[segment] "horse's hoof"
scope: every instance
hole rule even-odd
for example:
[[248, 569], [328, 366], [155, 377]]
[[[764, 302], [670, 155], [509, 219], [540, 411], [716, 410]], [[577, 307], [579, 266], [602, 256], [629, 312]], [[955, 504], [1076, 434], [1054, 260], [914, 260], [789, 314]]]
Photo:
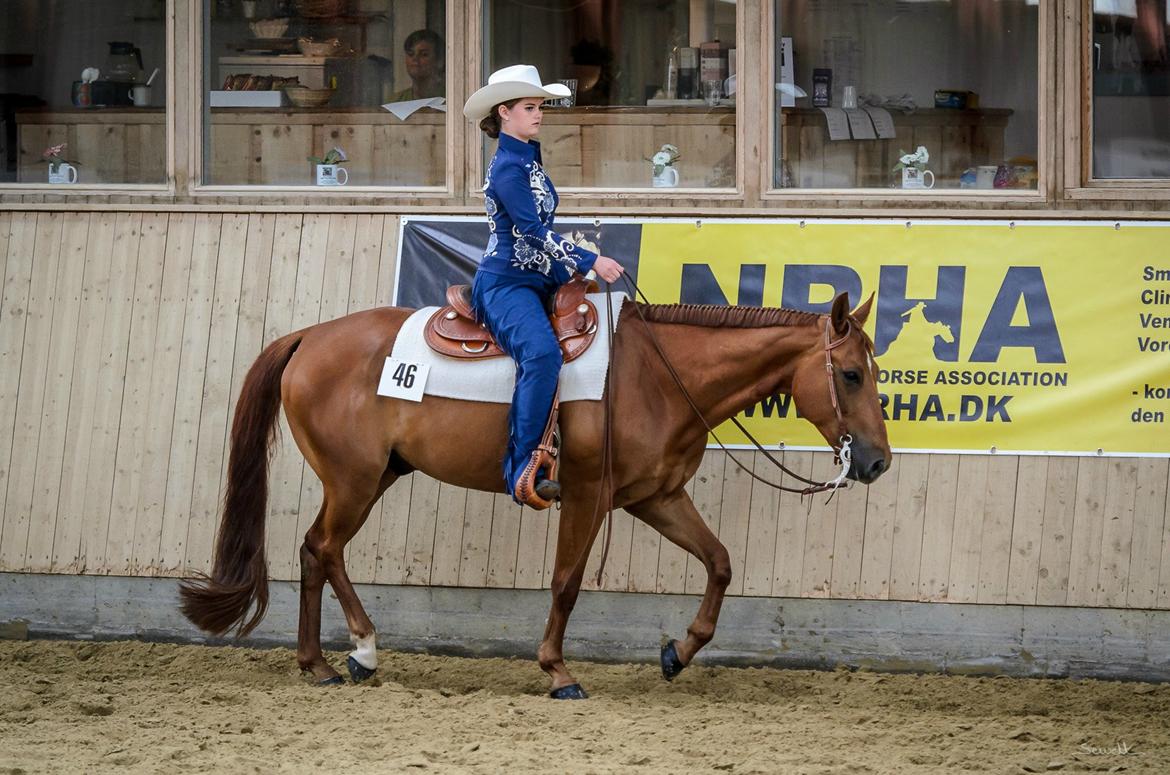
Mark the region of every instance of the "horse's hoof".
[[672, 681], [676, 676], [682, 672], [686, 665], [681, 662], [678, 655], [674, 640], [671, 640], [662, 648], [660, 658], [661, 668], [663, 676], [667, 681]]
[[347, 660], [347, 665], [351, 678], [354, 683], [359, 683], [373, 676], [376, 671], [366, 668], [358, 662], [353, 656], [349, 656]]
[[578, 682], [577, 683], [551, 690], [549, 694], [551, 698], [559, 700], [575, 700], [588, 699], [588, 695]]
[[344, 685], [344, 679], [339, 675], [335, 675], [335, 676], [319, 681], [317, 686], [333, 686]]

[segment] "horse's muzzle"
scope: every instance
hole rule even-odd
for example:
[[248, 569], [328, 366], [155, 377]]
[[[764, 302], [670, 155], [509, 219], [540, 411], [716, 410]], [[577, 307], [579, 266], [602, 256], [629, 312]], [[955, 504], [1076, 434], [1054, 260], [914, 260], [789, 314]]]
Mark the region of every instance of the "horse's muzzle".
[[852, 445], [852, 464], [846, 478], [866, 484], [870, 484], [878, 478], [889, 469], [890, 461], [885, 453], [874, 445], [858, 440]]

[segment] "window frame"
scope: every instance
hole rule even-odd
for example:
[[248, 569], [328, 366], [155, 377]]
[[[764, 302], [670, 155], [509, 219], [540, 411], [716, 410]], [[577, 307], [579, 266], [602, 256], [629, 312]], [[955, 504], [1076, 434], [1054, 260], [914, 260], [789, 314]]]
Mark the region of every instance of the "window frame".
[[453, 107], [457, 101], [460, 106], [464, 98], [462, 76], [467, 48], [455, 47], [452, 31], [464, 23], [458, 12], [459, 0], [445, 0], [446, 26], [444, 40], [447, 69], [447, 90], [448, 104], [444, 124], [447, 139], [444, 160], [444, 184], [440, 186], [344, 186], [333, 187], [272, 185], [216, 184], [204, 181], [203, 134], [210, 129], [204, 119], [203, 95], [208, 81], [204, 66], [207, 42], [204, 37], [203, 0], [187, 0], [190, 37], [188, 45], [191, 66], [195, 73], [187, 99], [191, 128], [187, 160], [190, 183], [187, 194], [195, 200], [231, 198], [240, 200], [265, 199], [283, 201], [290, 197], [326, 201], [343, 199], [347, 203], [371, 203], [405, 199], [416, 202], [446, 202], [461, 195], [458, 177], [455, 172], [460, 161], [462, 144], [458, 139], [462, 115]]
[[8, 197], [42, 195], [69, 199], [123, 195], [143, 198], [164, 196], [175, 197], [177, 193], [176, 146], [177, 141], [176, 90], [177, 85], [175, 75], [177, 56], [177, 7], [188, 0], [166, 0], [164, 24], [164, 32], [166, 100], [163, 106], [165, 143], [164, 159], [165, 179], [157, 183], [86, 183], [66, 185], [28, 182], [0, 183], [0, 204]]
[[[759, 104], [751, 90], [745, 93], [742, 83], [754, 80], [737, 78], [737, 96], [735, 110], [736, 131], [735, 136], [736, 181], [734, 187], [700, 188], [605, 187], [557, 186], [558, 196], [569, 209], [600, 198], [633, 204], [641, 200], [674, 202], [703, 200], [752, 202], [753, 187], [744, 178], [758, 166], [747, 161], [747, 139], [744, 116], [749, 104]], [[487, 0], [467, 0], [468, 51], [479, 51], [481, 55], [468, 57], [466, 78], [468, 95], [487, 79], [487, 57], [486, 42], [488, 31]], [[465, 150], [467, 161], [466, 189], [470, 198], [481, 195], [483, 191], [485, 145], [488, 141], [475, 123], [464, 120], [463, 124], [467, 131]], [[758, 51], [741, 45], [740, 41], [747, 41], [747, 17], [763, 0], [736, 0], [736, 33], [737, 73], [747, 73], [759, 68]]]
[[1067, 110], [1064, 137], [1066, 186], [1063, 193], [1068, 200], [1107, 200], [1170, 201], [1170, 178], [1093, 178], [1092, 172], [1093, 133], [1092, 112], [1092, 58], [1093, 0], [1063, 0], [1080, 5], [1064, 14], [1064, 39], [1068, 42], [1063, 53], [1064, 72], [1063, 95], [1065, 106], [1076, 106], [1076, 110]]
[[826, 189], [782, 188], [774, 186], [773, 172], [780, 160], [775, 141], [777, 127], [775, 89], [771, 88], [775, 73], [775, 44], [776, 4], [781, 0], [764, 0], [762, 28], [767, 30], [767, 44], [763, 50], [763, 63], [758, 72], [762, 80], [761, 91], [767, 104], [766, 135], [759, 140], [767, 150], [760, 175], [765, 187], [761, 194], [762, 203], [787, 204], [806, 203], [829, 209], [839, 209], [843, 203], [857, 202], [869, 206], [880, 203], [902, 209], [937, 208], [940, 204], [994, 210], [1008, 210], [1051, 203], [1055, 192], [1056, 149], [1058, 140], [1054, 132], [1057, 88], [1053, 78], [1057, 35], [1057, 0], [1038, 0], [1037, 77], [1037, 188], [1033, 190], [1013, 189], [1008, 192], [949, 189], [897, 190], [895, 195], [887, 188], [848, 188]]

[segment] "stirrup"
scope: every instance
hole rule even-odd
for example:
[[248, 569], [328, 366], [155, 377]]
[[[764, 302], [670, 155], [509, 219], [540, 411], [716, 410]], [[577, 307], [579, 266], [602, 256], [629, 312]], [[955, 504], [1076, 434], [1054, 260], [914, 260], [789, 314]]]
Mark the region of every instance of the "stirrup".
[[[532, 453], [517, 481], [513, 495], [515, 500], [536, 510], [544, 510], [550, 508], [554, 502], [559, 500], [561, 488], [557, 480], [559, 465], [559, 441], [556, 429], [559, 412], [559, 392], [554, 398], [548, 420], [540, 443]], [[547, 475], [541, 479], [540, 474], [543, 469]]]

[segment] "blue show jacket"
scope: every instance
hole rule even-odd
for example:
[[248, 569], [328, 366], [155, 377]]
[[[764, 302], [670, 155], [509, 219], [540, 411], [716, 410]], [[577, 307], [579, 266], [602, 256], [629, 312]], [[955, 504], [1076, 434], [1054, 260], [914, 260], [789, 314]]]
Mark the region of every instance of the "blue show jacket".
[[540, 273], [559, 285], [569, 280], [575, 271], [585, 275], [592, 267], [598, 255], [582, 248], [553, 230], [555, 210], [559, 200], [555, 188], [543, 169], [539, 142], [523, 142], [501, 132], [497, 150], [488, 166], [485, 184], [485, 205], [492, 234], [478, 271], [520, 278], [531, 277], [532, 272]]

